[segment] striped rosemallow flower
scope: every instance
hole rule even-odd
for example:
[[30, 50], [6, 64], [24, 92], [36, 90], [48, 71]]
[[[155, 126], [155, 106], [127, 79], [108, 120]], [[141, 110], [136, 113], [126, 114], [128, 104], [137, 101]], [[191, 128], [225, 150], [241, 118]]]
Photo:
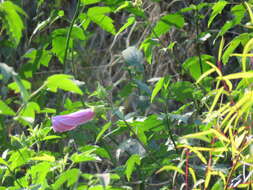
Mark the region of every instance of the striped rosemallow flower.
[[86, 123], [91, 120], [92, 120], [95, 114], [95, 113], [92, 108], [91, 110], [90, 108], [88, 109], [84, 109], [70, 114], [64, 115], [60, 115], [52, 117], [52, 127], [55, 132], [62, 132], [69, 131], [74, 129], [78, 126], [82, 124]]

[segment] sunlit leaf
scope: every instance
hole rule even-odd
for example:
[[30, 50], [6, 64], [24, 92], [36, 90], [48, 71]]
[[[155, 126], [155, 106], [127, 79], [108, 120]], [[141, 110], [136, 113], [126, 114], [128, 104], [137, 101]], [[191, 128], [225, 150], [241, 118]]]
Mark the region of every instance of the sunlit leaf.
[[245, 72], [246, 72], [246, 62], [247, 56], [246, 56], [248, 53], [249, 52], [252, 50], [253, 42], [253, 38], [249, 40], [245, 46], [243, 50], [242, 63], [242, 71]]
[[129, 182], [131, 177], [131, 176], [133, 172], [135, 169], [135, 165], [140, 165], [141, 161], [141, 159], [139, 155], [137, 154], [135, 154], [131, 156], [127, 161], [125, 165], [126, 165], [126, 168], [125, 173], [128, 180]]
[[98, 142], [106, 130], [112, 125], [111, 122], [109, 122], [105, 124], [100, 131], [96, 138], [96, 142]]
[[94, 149], [95, 150], [88, 151], [78, 154], [79, 153], [75, 153], [71, 156], [71, 160], [75, 163], [85, 162], [92, 161], [99, 161], [100, 159], [100, 158], [93, 154], [90, 154], [96, 150]]
[[224, 53], [223, 52], [222, 60], [223, 64], [227, 64], [228, 61], [230, 56], [233, 56], [231, 55], [240, 44], [242, 44], [242, 45], [248, 41], [251, 35], [247, 33], [243, 33], [237, 36], [231, 41], [229, 43]]
[[63, 138], [60, 136], [52, 135], [48, 135], [50, 136], [47, 136], [41, 140], [50, 140]]
[[75, 184], [79, 177], [80, 171], [79, 169], [73, 168], [74, 169], [67, 170], [62, 173], [53, 185], [52, 184], [53, 189], [60, 189], [61, 186], [66, 182], [67, 182], [67, 187], [69, 187], [74, 184]]
[[175, 166], [169, 165], [167, 166], [165, 166], [158, 170], [156, 173], [159, 173], [163, 171], [167, 171], [171, 170], [176, 171], [179, 173], [184, 175], [185, 174], [183, 170], [182, 169]]
[[[203, 151], [218, 152], [224, 152], [229, 150], [225, 147], [214, 148], [200, 147], [191, 147], [191, 148], [196, 150], [199, 151]], [[190, 148], [186, 145], [179, 145], [176, 147], [181, 148]]]
[[0, 116], [1, 114], [5, 115], [9, 115], [14, 116], [15, 114], [15, 113], [4, 101], [0, 100]]
[[214, 109], [222, 93], [224, 89], [223, 87], [217, 90], [215, 90], [216, 92], [216, 94], [210, 109], [209, 108], [209, 113], [211, 113]]
[[126, 20], [128, 21], [121, 27], [117, 33], [118, 34], [122, 33], [124, 30], [133, 24], [134, 24], [135, 21], [135, 17], [130, 17]]
[[208, 188], [211, 178], [211, 174], [210, 170], [208, 170], [205, 178], [205, 189]]
[[184, 17], [179, 14], [168, 14], [166, 15], [161, 17], [159, 21], [156, 24], [153, 30], [153, 36], [156, 37], [161, 37], [159, 36], [163, 35], [168, 32], [171, 27], [174, 26], [179, 27], [177, 28], [182, 28], [184, 24]]
[[221, 13], [223, 9], [224, 9], [228, 2], [226, 1], [222, 1], [224, 0], [220, 1], [219, 1], [214, 4], [212, 8], [212, 12], [210, 17], [208, 21], [208, 26], [209, 28], [211, 24], [216, 16]]
[[[15, 82], [13, 82], [9, 84], [8, 87], [9, 88], [14, 91], [16, 92], [14, 93], [19, 93], [20, 91], [20, 89], [17, 83]], [[21, 81], [24, 86], [25, 89], [30, 90], [31, 88], [31, 83], [29, 81], [25, 80], [22, 79]]]
[[8, 32], [11, 37], [14, 41], [15, 46], [17, 46], [19, 43], [22, 36], [22, 32], [24, 28], [24, 25], [22, 20], [19, 14], [26, 15], [24, 11], [21, 8], [10, 1], [4, 1], [0, 3], [0, 12], [3, 12], [4, 14], [4, 22], [5, 22], [8, 29]]
[[85, 5], [88, 5], [97, 3], [101, 1], [102, 0], [81, 0], [81, 3]]
[[153, 91], [152, 92], [151, 99], [151, 103], [152, 103], [155, 97], [159, 92], [162, 88], [163, 86], [164, 81], [164, 77], [162, 77], [155, 85], [155, 87]]
[[35, 121], [35, 116], [36, 112], [40, 112], [40, 106], [35, 102], [28, 102], [25, 106], [23, 110], [19, 114], [17, 119], [21, 119], [23, 121], [27, 122], [31, 124]]
[[8, 164], [4, 159], [0, 157], [0, 164], [7, 166], [8, 166]]
[[27, 102], [29, 98], [29, 94], [24, 85], [18, 74], [15, 72], [13, 68], [4, 63], [0, 63], [0, 71], [4, 76], [5, 82], [7, 82], [11, 76], [15, 82], [16, 83], [18, 87], [20, 92], [21, 92], [21, 96], [24, 102]]
[[63, 90], [68, 91], [82, 95], [83, 93], [73, 80], [73, 77], [70, 75], [60, 74], [56, 74], [51, 76], [46, 80], [46, 84], [48, 88], [48, 90], [49, 90], [56, 93], [58, 88]]
[[222, 53], [224, 47], [224, 43], [225, 41], [223, 36], [222, 36], [219, 48], [218, 57], [218, 61], [221, 61]]
[[250, 6], [247, 2], [244, 2], [245, 4], [250, 17], [251, 23], [252, 25], [253, 23], [253, 14], [252, 10]]
[[196, 82], [196, 84], [197, 84], [209, 75], [216, 71], [214, 68], [212, 68], [210, 69], [201, 75], [199, 78]]
[[[214, 62], [214, 58], [212, 56], [203, 54], [200, 57], [196, 56], [189, 58], [183, 63], [183, 68], [184, 70], [189, 72], [192, 77], [196, 80], [198, 80], [201, 75], [202, 74], [210, 69], [210, 67], [207, 63], [208, 60], [212, 62]], [[201, 68], [203, 69], [203, 73], [201, 73]]]
[[44, 154], [43, 155], [34, 157], [31, 158], [31, 160], [43, 161], [54, 162], [55, 161], [55, 157], [50, 155]]
[[241, 24], [241, 22], [245, 15], [246, 10], [243, 4], [237, 4], [232, 7], [230, 12], [231, 12], [234, 18], [232, 20], [225, 22], [225, 23], [220, 30], [218, 36], [222, 36], [229, 30], [239, 24]]
[[253, 76], [253, 72], [239, 72], [241, 73], [236, 73], [227, 75], [222, 77], [218, 77], [219, 80], [225, 80], [225, 79], [229, 80], [233, 79], [246, 78], [252, 78]]
[[87, 14], [90, 19], [95, 23], [99, 25], [100, 27], [106, 31], [111, 33], [115, 35], [116, 33], [116, 31], [113, 24], [114, 21], [108, 16], [104, 15], [113, 11], [108, 7], [91, 7], [93, 8], [89, 8]]

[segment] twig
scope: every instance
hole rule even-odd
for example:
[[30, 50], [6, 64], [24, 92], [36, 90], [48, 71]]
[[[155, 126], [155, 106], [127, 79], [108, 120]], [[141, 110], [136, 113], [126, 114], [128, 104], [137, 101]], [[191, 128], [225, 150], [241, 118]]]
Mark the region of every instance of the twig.
[[133, 32], [137, 24], [137, 22], [135, 22], [132, 26], [130, 31], [127, 37], [126, 42], [126, 47], [129, 47], [130, 45], [130, 39]]

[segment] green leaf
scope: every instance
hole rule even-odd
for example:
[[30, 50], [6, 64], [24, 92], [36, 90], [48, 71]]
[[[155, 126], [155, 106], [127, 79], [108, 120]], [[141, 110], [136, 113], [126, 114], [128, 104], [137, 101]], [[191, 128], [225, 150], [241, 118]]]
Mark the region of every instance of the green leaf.
[[223, 80], [225, 79], [229, 80], [233, 79], [248, 78], [253, 78], [253, 72], [238, 72], [240, 73], [235, 73], [227, 75], [222, 77], [218, 77], [219, 80]]
[[8, 161], [8, 162], [12, 164], [10, 164], [10, 169], [13, 170], [16, 168], [21, 166], [29, 162], [30, 159], [33, 154], [33, 151], [26, 149], [28, 148], [22, 148], [24, 149], [20, 149], [12, 153]]
[[82, 13], [78, 15], [80, 16], [77, 18], [79, 18], [81, 23], [82, 23], [82, 27], [84, 31], [86, 31], [91, 22], [90, 18], [86, 15], [88, 14]]
[[89, 5], [97, 3], [101, 1], [102, 0], [81, 0], [81, 3], [85, 5]]
[[[195, 57], [188, 58], [183, 64], [183, 68], [184, 70], [189, 72], [192, 77], [196, 80], [201, 76], [201, 69], [200, 60], [198, 56], [193, 56]], [[203, 70], [203, 74], [211, 68], [212, 67], [205, 62], [209, 60], [214, 63], [214, 58], [212, 56], [204, 54], [201, 55], [201, 61]]]
[[212, 12], [210, 17], [208, 21], [208, 26], [209, 28], [211, 24], [216, 16], [221, 13], [224, 8], [227, 4], [229, 2], [225, 1], [221, 0], [223, 1], [220, 1], [216, 2], [212, 8]]
[[54, 162], [55, 161], [55, 157], [51, 155], [45, 154], [42, 155], [33, 157], [32, 156], [31, 160], [43, 161]]
[[247, 2], [244, 2], [245, 4], [250, 17], [251, 23], [252, 25], [253, 23], [253, 13], [250, 6]]
[[214, 93], [215, 91], [215, 95], [216, 94], [211, 106], [209, 110], [209, 113], [213, 112], [213, 111], [215, 107], [218, 102], [218, 101], [224, 90], [224, 87], [219, 88], [221, 89], [215, 89]]
[[119, 5], [115, 11], [114, 9], [114, 13], [116, 13], [122, 10], [122, 9], [131, 8], [133, 6], [131, 2], [129, 1], [123, 1], [125, 2], [121, 2], [123, 3]]
[[29, 63], [32, 63], [34, 70], [39, 69], [41, 64], [42, 65], [48, 67], [48, 63], [50, 62], [52, 55], [50, 51], [44, 50], [29, 49], [24, 56], [25, 58], [29, 58]]
[[187, 81], [178, 81], [180, 82], [173, 83], [171, 84], [170, 89], [170, 93], [172, 98], [176, 100], [181, 102], [185, 102], [185, 103], [189, 100], [193, 99], [194, 88], [193, 84]]
[[156, 173], [159, 173], [163, 171], [167, 171], [171, 170], [176, 171], [179, 173], [184, 175], [184, 171], [180, 168], [176, 167], [177, 166], [167, 165], [169, 166], [165, 166], [158, 170]]
[[209, 129], [209, 130], [202, 132], [195, 133], [184, 136], [181, 138], [194, 138], [205, 139], [204, 135], [214, 134], [212, 135], [216, 137], [222, 142], [230, 142], [230, 140], [224, 135], [220, 132], [214, 129]]
[[[67, 39], [67, 34], [69, 30], [69, 28], [59, 28], [61, 29], [57, 29], [52, 32], [52, 39], [53, 37], [52, 43], [52, 47], [51, 51], [56, 54], [56, 55], [61, 62], [62, 64], [63, 62], [66, 45]], [[85, 40], [86, 38], [83, 31], [80, 27], [74, 26], [72, 29], [72, 30], [69, 43], [69, 48], [72, 49], [73, 47], [73, 40], [77, 39], [78, 40]]]
[[242, 64], [242, 71], [245, 72], [246, 72], [247, 66], [247, 58], [250, 51], [251, 51], [253, 47], [252, 48], [253, 44], [253, 38], [251, 38], [246, 44], [243, 49], [242, 58], [241, 62]]
[[50, 136], [46, 136], [46, 137], [42, 139], [42, 141], [47, 140], [58, 139], [63, 138], [61, 136], [51, 135]]
[[224, 190], [224, 185], [222, 180], [220, 179], [213, 185], [211, 190]]
[[133, 172], [135, 169], [135, 165], [140, 165], [141, 161], [141, 159], [139, 155], [137, 154], [133, 154], [127, 161], [125, 165], [126, 165], [126, 168], [125, 173], [128, 181], [130, 181], [131, 176]]
[[31, 41], [34, 36], [35, 35], [40, 31], [41, 31], [47, 27], [52, 24], [60, 18], [64, 16], [64, 11], [62, 10], [58, 10], [54, 9], [50, 17], [45, 20], [42, 21], [38, 23], [34, 30], [33, 31], [33, 32], [29, 40], [30, 43]]
[[113, 123], [109, 122], [105, 124], [100, 131], [96, 138], [96, 142], [98, 142], [104, 133], [112, 124]]
[[4, 22], [7, 28], [8, 28], [8, 32], [11, 37], [14, 41], [15, 46], [17, 46], [22, 36], [22, 31], [24, 28], [23, 22], [19, 15], [20, 14], [26, 15], [24, 11], [19, 7], [10, 1], [4, 1], [0, 3], [0, 12], [3, 12], [4, 14]]
[[29, 179], [31, 178], [33, 183], [35, 184], [39, 184], [45, 186], [47, 186], [47, 179], [46, 177], [49, 172], [50, 172], [51, 164], [48, 162], [41, 162], [37, 164], [30, 167], [31, 168], [27, 171], [26, 176], [30, 178]]
[[97, 149], [92, 149], [94, 150], [90, 150], [79, 154], [78, 153], [74, 153], [71, 157], [71, 160], [75, 163], [85, 162], [92, 161], [98, 161], [101, 159], [96, 156], [97, 155], [92, 154], [90, 154], [96, 150]]
[[228, 60], [231, 55], [240, 44], [244, 45], [250, 38], [251, 37], [253, 36], [247, 33], [243, 33], [237, 36], [231, 41], [230, 42], [222, 57], [223, 64], [227, 64]]
[[160, 37], [162, 35], [166, 34], [172, 26], [176, 26], [178, 28], [182, 28], [184, 24], [184, 17], [179, 14], [168, 14], [164, 16], [156, 23], [156, 24], [153, 30], [154, 37]]
[[15, 113], [6, 103], [1, 100], [0, 101], [0, 116], [1, 114], [5, 115], [9, 115], [14, 116], [15, 114]]
[[[20, 88], [19, 88], [17, 83], [15, 82], [13, 82], [9, 84], [8, 87], [9, 88], [15, 92], [15, 93], [19, 93], [20, 92]], [[31, 83], [29, 81], [25, 80], [21, 80], [22, 84], [23, 84], [25, 89], [30, 90], [31, 88]]]
[[66, 181], [67, 183], [67, 187], [69, 187], [73, 185], [78, 181], [80, 173], [80, 170], [75, 168], [73, 169], [71, 169], [63, 172], [53, 185], [52, 184], [53, 189], [61, 189], [61, 187]]
[[15, 82], [19, 88], [19, 90], [24, 101], [25, 102], [27, 102], [29, 98], [30, 94], [26, 89], [22, 81], [19, 77], [20, 76], [13, 76]]
[[36, 113], [40, 112], [40, 108], [38, 104], [35, 102], [28, 102], [25, 106], [25, 108], [21, 111], [19, 117], [18, 115], [18, 119], [21, 119], [21, 123], [22, 121], [27, 122], [31, 124], [35, 121], [35, 113], [38, 112]]
[[124, 30], [130, 26], [135, 23], [135, 17], [129, 17], [126, 23], [121, 27], [117, 33], [118, 34], [119, 34], [124, 31]]
[[223, 36], [222, 36], [219, 48], [218, 55], [218, 61], [221, 61], [222, 51], [223, 53], [224, 43], [225, 41]]
[[4, 159], [0, 157], [0, 166], [1, 164], [7, 166], [8, 166], [8, 164]]
[[99, 156], [104, 158], [108, 158], [109, 160], [110, 156], [109, 153], [105, 149], [95, 145], [87, 145], [85, 146], [84, 146], [80, 148], [79, 149], [80, 152], [85, 152], [91, 154], [89, 153], [93, 153]]
[[70, 75], [61, 74], [57, 74], [49, 77], [48, 78], [46, 81], [46, 86], [47, 84], [48, 90], [49, 90], [56, 93], [58, 88], [63, 90], [75, 93], [82, 95], [83, 93], [75, 82], [72, 79], [74, 78]]
[[218, 35], [219, 36], [223, 36], [228, 30], [241, 23], [242, 20], [245, 15], [245, 12], [246, 10], [242, 4], [238, 4], [240, 5], [236, 5], [231, 8], [230, 12], [233, 14], [234, 18], [231, 20], [226, 22], [222, 27]]
[[159, 46], [159, 42], [158, 41], [153, 39], [154, 38], [148, 37], [150, 38], [146, 38], [142, 43], [140, 47], [140, 49], [143, 49], [145, 56], [146, 59], [149, 64], [153, 63], [152, 62], [153, 53], [153, 49], [155, 46]]
[[4, 81], [7, 82], [11, 76], [17, 85], [21, 93], [21, 95], [23, 99], [24, 102], [27, 102], [29, 98], [29, 94], [22, 82], [22, 81], [18, 75], [14, 70], [13, 68], [4, 63], [0, 63], [0, 70], [1, 72], [4, 76]]
[[41, 110], [40, 113], [56, 113], [56, 109], [50, 108], [45, 108]]
[[162, 77], [156, 84], [154, 90], [152, 92], [151, 99], [151, 103], [152, 103], [155, 97], [159, 92], [162, 88], [163, 86], [164, 81], [164, 77]]
[[[86, 37], [83, 31], [80, 27], [76, 26], [75, 25], [72, 29], [71, 35], [70, 38], [72, 39], [85, 40], [86, 38]], [[52, 36], [53, 37], [65, 37], [66, 39], [67, 35], [67, 34], [69, 30], [69, 28], [59, 28], [61, 29], [57, 29], [53, 31]]]
[[109, 32], [114, 35], [116, 34], [116, 31], [113, 24], [114, 21], [109, 17], [104, 14], [109, 13], [112, 11], [109, 7], [91, 7], [93, 8], [89, 8], [87, 14], [90, 19], [95, 23], [97, 24], [103, 29], [108, 32]]

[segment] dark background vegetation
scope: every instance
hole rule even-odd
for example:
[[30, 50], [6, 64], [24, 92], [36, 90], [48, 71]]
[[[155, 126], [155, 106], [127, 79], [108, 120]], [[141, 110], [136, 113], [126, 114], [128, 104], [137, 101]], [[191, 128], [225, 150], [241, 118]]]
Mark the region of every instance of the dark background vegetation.
[[[104, 189], [213, 189], [252, 189], [252, 150], [251, 146], [252, 104], [252, 84], [251, 61], [253, 15], [251, 10], [253, 1], [220, 1], [146, 0], [37, 0], [0, 1], [0, 119], [0, 189], [87, 189], [91, 190]], [[94, 120], [71, 131], [63, 133], [55, 133], [51, 128], [51, 116], [66, 114], [88, 107], [95, 107], [96, 113]]]

